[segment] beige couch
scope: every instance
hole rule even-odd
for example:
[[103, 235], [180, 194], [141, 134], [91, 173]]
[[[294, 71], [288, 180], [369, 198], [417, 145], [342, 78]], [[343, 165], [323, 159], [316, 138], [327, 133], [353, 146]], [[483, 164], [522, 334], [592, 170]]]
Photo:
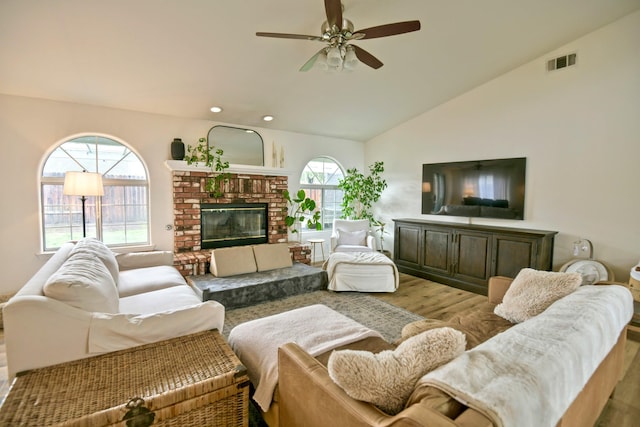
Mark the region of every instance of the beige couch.
[[[421, 386], [419, 381], [405, 409], [393, 416], [386, 414], [371, 404], [353, 399], [330, 378], [326, 367], [329, 353], [313, 358], [293, 342], [279, 348], [279, 381], [271, 410], [264, 416], [270, 425], [318, 427], [329, 425], [352, 426], [491, 426], [495, 425], [487, 416], [458, 402], [437, 388]], [[567, 426], [582, 426], [594, 424], [621, 376], [626, 338], [626, 328], [623, 323], [621, 332], [610, 339], [614, 343], [604, 359], [590, 375], [587, 383], [571, 404], [565, 409], [558, 425]], [[497, 334], [510, 328], [509, 322], [493, 314], [493, 308], [501, 301], [512, 280], [507, 278], [492, 278], [489, 283], [489, 302], [479, 310], [452, 318], [448, 322], [430, 321], [421, 321], [408, 325], [403, 332], [404, 338], [428, 329], [447, 325], [460, 330], [466, 334], [468, 347], [473, 347], [487, 339], [491, 340]], [[395, 348], [381, 339], [368, 339], [345, 347], [351, 349], [360, 349], [376, 352]], [[474, 375], [466, 370], [464, 375]]]
[[222, 330], [224, 319], [224, 306], [214, 301], [201, 302], [173, 265], [173, 254], [167, 250], [116, 255], [97, 239], [87, 238], [75, 243], [65, 243], [22, 288], [8, 302], [3, 310], [8, 369], [10, 379], [18, 372], [60, 363], [214, 328]]

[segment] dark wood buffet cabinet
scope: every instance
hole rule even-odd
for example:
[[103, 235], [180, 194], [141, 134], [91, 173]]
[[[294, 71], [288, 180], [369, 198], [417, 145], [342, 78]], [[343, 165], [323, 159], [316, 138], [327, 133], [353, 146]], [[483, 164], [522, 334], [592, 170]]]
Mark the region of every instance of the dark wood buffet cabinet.
[[492, 276], [501, 276], [514, 277], [523, 268], [528, 267], [540, 270], [551, 270], [552, 266], [555, 231], [536, 230], [430, 221], [415, 219], [394, 219], [394, 261], [399, 271], [477, 293], [486, 295], [488, 279]]

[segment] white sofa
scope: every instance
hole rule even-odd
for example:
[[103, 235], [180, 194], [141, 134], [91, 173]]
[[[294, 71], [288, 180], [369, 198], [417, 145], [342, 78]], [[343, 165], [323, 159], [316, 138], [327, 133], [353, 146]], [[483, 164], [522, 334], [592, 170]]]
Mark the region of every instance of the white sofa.
[[223, 330], [225, 307], [215, 301], [202, 302], [173, 266], [173, 254], [167, 250], [116, 255], [101, 242], [91, 237], [76, 242], [65, 243], [45, 264], [7, 303], [3, 309], [5, 338], [9, 378], [22, 371], [56, 364], [210, 329]]

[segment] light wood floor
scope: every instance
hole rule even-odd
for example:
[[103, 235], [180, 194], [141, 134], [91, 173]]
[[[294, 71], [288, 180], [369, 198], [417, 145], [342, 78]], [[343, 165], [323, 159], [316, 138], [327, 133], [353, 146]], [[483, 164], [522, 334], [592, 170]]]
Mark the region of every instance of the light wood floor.
[[[392, 294], [371, 294], [371, 295], [425, 317], [435, 319], [445, 319], [461, 311], [466, 310], [486, 301], [486, 297], [404, 274], [401, 274], [399, 290]], [[597, 425], [599, 427], [635, 427], [640, 426], [640, 341], [629, 339], [626, 345], [624, 375], [612, 397], [603, 411]], [[8, 390], [5, 344], [3, 333], [0, 329], [0, 403], [4, 398]]]

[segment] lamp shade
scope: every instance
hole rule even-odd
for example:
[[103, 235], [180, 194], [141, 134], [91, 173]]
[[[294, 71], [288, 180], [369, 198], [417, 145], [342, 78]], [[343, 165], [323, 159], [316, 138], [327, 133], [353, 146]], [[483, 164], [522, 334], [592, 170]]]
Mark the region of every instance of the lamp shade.
[[336, 67], [336, 68], [341, 66], [343, 61], [342, 58], [340, 50], [338, 47], [335, 46], [330, 48], [327, 54], [327, 63], [329, 67]]
[[66, 172], [65, 176], [63, 194], [65, 195], [88, 196], [103, 196], [104, 192], [102, 180], [102, 176], [100, 173], [82, 172]]
[[353, 46], [347, 46], [344, 61], [344, 68], [348, 70], [352, 70], [358, 65], [359, 61], [355, 53]]
[[326, 50], [323, 50], [318, 56], [315, 63], [315, 67], [324, 71], [328, 71], [327, 56]]

